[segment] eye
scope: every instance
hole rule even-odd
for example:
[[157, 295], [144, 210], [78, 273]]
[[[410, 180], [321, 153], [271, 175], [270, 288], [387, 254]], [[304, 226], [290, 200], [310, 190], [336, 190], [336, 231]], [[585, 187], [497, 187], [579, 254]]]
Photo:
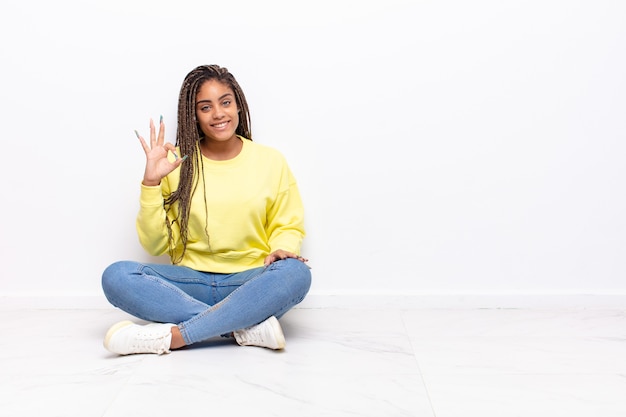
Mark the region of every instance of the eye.
[[231, 100], [226, 100], [224, 101], [223, 101], [222, 105], [226, 107], [230, 105], [231, 104]]
[[199, 110], [202, 112], [206, 112], [210, 111], [211, 108], [210, 105], [206, 104], [201, 106], [200, 105]]

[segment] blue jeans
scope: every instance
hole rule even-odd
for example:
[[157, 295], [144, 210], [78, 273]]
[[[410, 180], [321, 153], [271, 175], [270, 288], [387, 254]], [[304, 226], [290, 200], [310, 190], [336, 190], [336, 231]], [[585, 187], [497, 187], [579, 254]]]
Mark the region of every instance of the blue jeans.
[[138, 318], [148, 321], [177, 324], [187, 345], [202, 341], [260, 323], [271, 316], [279, 318], [304, 299], [311, 285], [310, 267], [296, 259], [289, 258], [273, 262], [267, 269], [260, 267], [237, 273], [225, 274], [202, 272], [176, 265], [145, 264], [129, 261], [116, 262], [104, 270], [102, 284], [105, 295], [111, 304]]

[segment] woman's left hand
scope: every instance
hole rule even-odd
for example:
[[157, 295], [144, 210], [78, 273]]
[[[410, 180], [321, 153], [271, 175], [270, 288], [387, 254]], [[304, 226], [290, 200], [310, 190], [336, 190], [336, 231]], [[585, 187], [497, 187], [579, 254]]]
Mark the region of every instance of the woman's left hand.
[[292, 258], [297, 259], [303, 262], [308, 262], [308, 259], [302, 257], [293, 253], [280, 249], [278, 249], [270, 254], [265, 258], [264, 263], [265, 267], [269, 266], [272, 263], [278, 260], [283, 260], [288, 258]]

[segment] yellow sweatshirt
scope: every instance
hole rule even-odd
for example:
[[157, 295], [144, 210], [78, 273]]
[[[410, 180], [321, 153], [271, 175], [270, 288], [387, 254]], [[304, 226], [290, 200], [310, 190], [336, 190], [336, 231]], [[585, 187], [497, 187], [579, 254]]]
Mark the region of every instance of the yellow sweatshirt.
[[[180, 264], [196, 270], [219, 273], [232, 273], [262, 266], [265, 257], [279, 248], [300, 255], [301, 242], [305, 234], [303, 217], [304, 211], [297, 184], [283, 155], [272, 148], [242, 138], [243, 146], [240, 154], [231, 160], [221, 161], [210, 160], [199, 153], [198, 160], [201, 167], [200, 180], [193, 195], [189, 219], [187, 249]], [[179, 168], [162, 179], [160, 186], [149, 187], [141, 184], [140, 207], [136, 223], [140, 243], [149, 254], [156, 256], [168, 253], [169, 247], [164, 198], [177, 189], [179, 181]], [[172, 227], [175, 258], [182, 250], [178, 225], [174, 223]], [[177, 214], [179, 205], [175, 204], [167, 215], [170, 224]], [[188, 159], [184, 164], [192, 162]]]

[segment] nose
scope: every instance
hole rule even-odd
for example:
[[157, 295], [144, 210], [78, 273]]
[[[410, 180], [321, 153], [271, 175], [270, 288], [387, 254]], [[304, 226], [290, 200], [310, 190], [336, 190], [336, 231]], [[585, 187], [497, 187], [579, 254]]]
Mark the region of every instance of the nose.
[[212, 115], [214, 119], [220, 119], [224, 117], [225, 115], [224, 109], [220, 106], [215, 106], [214, 108], [213, 115]]

